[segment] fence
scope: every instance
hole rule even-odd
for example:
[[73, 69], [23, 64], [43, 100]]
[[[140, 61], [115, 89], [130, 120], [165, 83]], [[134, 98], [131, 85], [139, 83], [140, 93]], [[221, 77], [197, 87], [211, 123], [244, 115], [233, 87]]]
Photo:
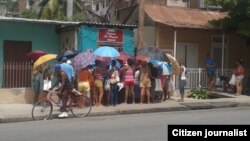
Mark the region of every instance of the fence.
[[[4, 62], [2, 66], [0, 66], [0, 79], [1, 77], [0, 82], [2, 88], [14, 88], [27, 87], [31, 87], [31, 77], [32, 67], [30, 62]], [[187, 83], [186, 88], [188, 89], [197, 87], [201, 86], [206, 88], [208, 85], [208, 80], [207, 76], [206, 69], [202, 68], [187, 68]], [[222, 72], [219, 68], [216, 72], [216, 76], [220, 76], [223, 75], [229, 78], [230, 78], [234, 70], [232, 69], [224, 69]], [[246, 78], [244, 84], [248, 83], [250, 71], [249, 70], [246, 73], [247, 80]], [[176, 89], [178, 89], [178, 77], [176, 77], [176, 81], [175, 82]]]
[[3, 72], [1, 73], [0, 74], [1, 75], [0, 77], [2, 77], [1, 84], [2, 84], [2, 88], [14, 88], [27, 87], [31, 87], [31, 75], [32, 67], [30, 62], [4, 62], [2, 66], [0, 66], [0, 72]]
[[[187, 68], [187, 79], [186, 88], [188, 89], [192, 88], [201, 87], [207, 88], [208, 86], [208, 80], [207, 73], [206, 69], [202, 68]], [[231, 76], [235, 70], [233, 69], [226, 69], [220, 70], [222, 69], [217, 69], [216, 72], [216, 77], [224, 76], [230, 79], [231, 77]], [[245, 78], [247, 79], [244, 79], [243, 85], [247, 85], [249, 77], [250, 72], [248, 69], [246, 72]], [[176, 77], [175, 85], [177, 90], [178, 88], [178, 77]]]

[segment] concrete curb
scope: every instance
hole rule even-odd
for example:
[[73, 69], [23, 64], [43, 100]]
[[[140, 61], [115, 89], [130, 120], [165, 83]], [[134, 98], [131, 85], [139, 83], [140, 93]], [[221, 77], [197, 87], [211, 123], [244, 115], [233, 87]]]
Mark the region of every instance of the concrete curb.
[[[198, 102], [184, 103], [180, 103], [177, 105], [170, 107], [159, 106], [157, 107], [149, 107], [145, 108], [129, 109], [123, 108], [110, 110], [108, 111], [92, 111], [89, 115], [89, 117], [102, 116], [118, 115], [133, 114], [151, 113], [162, 112], [180, 111], [197, 110], [210, 109], [223, 108], [242, 107], [250, 107], [250, 102], [234, 102], [227, 101], [223, 102]], [[6, 117], [0, 117], [0, 123], [4, 123], [19, 122], [33, 121], [31, 115], [26, 115], [26, 116]], [[57, 116], [60, 113], [55, 112], [49, 120], [58, 119]], [[71, 118], [75, 118], [73, 117], [68, 117]]]

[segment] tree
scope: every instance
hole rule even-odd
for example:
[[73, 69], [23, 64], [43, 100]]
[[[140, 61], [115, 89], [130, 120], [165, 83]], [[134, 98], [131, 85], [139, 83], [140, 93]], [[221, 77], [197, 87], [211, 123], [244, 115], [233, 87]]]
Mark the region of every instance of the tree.
[[18, 6], [18, 1], [7, 0], [6, 3], [7, 7], [7, 11], [10, 12], [15, 12], [17, 10]]
[[[23, 17], [29, 18], [46, 19], [50, 20], [71, 21], [83, 21], [84, 18], [83, 15], [81, 4], [81, 0], [72, 0], [70, 1], [73, 1], [73, 8], [69, 8], [73, 14], [72, 15], [74, 16], [70, 17], [67, 17], [67, 5], [70, 0], [52, 0], [47, 0], [41, 10], [37, 14], [37, 10], [40, 3], [40, 1], [35, 1], [35, 2], [30, 10], [27, 10], [23, 13], [22, 14]], [[71, 2], [70, 4], [72, 4]]]
[[211, 21], [212, 24], [216, 25], [220, 25], [226, 29], [229, 29], [234, 31], [243, 37], [247, 38], [249, 41], [250, 37], [250, 0], [206, 0], [207, 4], [210, 5], [219, 5], [221, 6], [223, 11], [226, 12], [228, 12], [228, 16], [223, 19], [216, 21]]

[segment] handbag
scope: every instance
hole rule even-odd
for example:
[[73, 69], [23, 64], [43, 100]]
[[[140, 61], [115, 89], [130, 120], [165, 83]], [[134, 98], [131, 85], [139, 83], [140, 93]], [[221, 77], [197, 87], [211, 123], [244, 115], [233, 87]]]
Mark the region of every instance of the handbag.
[[106, 90], [110, 90], [110, 81], [108, 80], [105, 81], [104, 89]]
[[230, 85], [236, 85], [235, 78], [235, 74], [232, 74], [232, 76], [229, 82]]

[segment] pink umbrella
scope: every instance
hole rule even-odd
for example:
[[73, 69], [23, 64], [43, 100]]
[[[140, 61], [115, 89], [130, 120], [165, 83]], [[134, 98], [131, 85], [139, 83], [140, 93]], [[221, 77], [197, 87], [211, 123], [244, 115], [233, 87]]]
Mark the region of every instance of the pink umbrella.
[[125, 52], [120, 52], [120, 56], [117, 57], [118, 60], [126, 61], [131, 58], [131, 56]]
[[87, 52], [89, 51], [80, 53], [74, 57], [73, 64], [75, 70], [77, 71], [81, 69], [81, 68], [85, 68], [86, 67], [95, 61], [95, 55], [91, 52]]

